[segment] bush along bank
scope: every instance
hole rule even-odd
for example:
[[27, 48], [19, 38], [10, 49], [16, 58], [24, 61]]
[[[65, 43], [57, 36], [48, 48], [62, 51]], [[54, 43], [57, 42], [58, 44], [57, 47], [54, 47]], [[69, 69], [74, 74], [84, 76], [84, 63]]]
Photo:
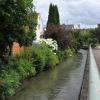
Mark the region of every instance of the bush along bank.
[[[9, 57], [7, 58], [7, 62], [5, 63], [4, 64], [1, 60], [0, 63], [1, 67], [0, 74], [1, 72], [0, 77], [0, 100], [4, 100], [10, 96], [14, 95], [17, 88], [21, 87], [22, 84], [24, 80], [28, 79], [34, 76], [42, 71], [49, 69], [53, 69], [58, 63], [59, 65], [59, 61], [61, 61], [68, 57], [64, 54], [67, 54], [67, 56], [70, 52], [70, 50], [66, 52], [64, 51], [58, 51], [57, 45], [56, 41], [51, 40], [53, 39], [49, 39], [46, 41], [42, 40], [39, 44], [40, 45], [28, 47], [25, 48], [24, 52], [23, 52], [19, 55], [14, 56], [16, 57]], [[50, 42], [52, 42], [52, 45], [49, 43]], [[49, 42], [47, 42], [48, 40]]]

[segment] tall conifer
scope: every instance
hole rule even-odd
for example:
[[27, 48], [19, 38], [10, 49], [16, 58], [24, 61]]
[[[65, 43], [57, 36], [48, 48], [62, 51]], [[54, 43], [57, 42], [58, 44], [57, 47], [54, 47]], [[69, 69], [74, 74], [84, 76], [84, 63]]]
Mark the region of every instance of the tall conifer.
[[58, 24], [60, 24], [59, 13], [57, 5], [55, 9], [56, 11], [56, 24], [60, 25]]
[[48, 17], [47, 26], [50, 24], [54, 24], [59, 25], [60, 24], [59, 13], [57, 5], [50, 4], [49, 8], [49, 12]]

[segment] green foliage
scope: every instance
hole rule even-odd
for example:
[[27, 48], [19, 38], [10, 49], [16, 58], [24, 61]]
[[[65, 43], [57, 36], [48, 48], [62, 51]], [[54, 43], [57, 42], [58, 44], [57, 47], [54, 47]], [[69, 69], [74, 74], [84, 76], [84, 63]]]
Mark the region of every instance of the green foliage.
[[35, 69], [35, 68], [32, 63], [32, 62], [26, 59], [18, 59], [16, 62], [15, 68], [16, 66], [17, 72], [18, 72], [20, 76], [20, 80], [23, 80], [27, 78], [35, 75], [36, 74]]
[[64, 51], [59, 50], [57, 51], [57, 55], [58, 57], [60, 62], [64, 61], [67, 57], [68, 56], [66, 56]]
[[13, 95], [14, 94], [15, 94], [16, 87], [17, 89], [21, 84], [22, 81], [31, 77], [35, 75], [36, 73], [35, 68], [32, 62], [29, 60], [25, 58], [23, 60], [23, 58], [18, 56], [18, 57], [15, 58], [11, 57], [8, 58], [8, 62], [7, 64], [3, 64], [1, 63], [2, 68], [1, 66], [0, 71], [1, 72], [0, 75], [0, 99], [3, 100], [1, 99], [6, 99], [8, 97]]
[[65, 60], [69, 57], [72, 56], [75, 51], [73, 48], [68, 48], [70, 47], [67, 48], [64, 50], [63, 51], [59, 50], [56, 52], [59, 59], [60, 62], [61, 60], [61, 62]]
[[15, 93], [15, 89], [19, 87], [20, 85], [20, 84], [19, 80], [20, 82], [19, 77], [20, 77], [18, 73], [14, 70], [10, 69], [10, 70], [5, 71], [2, 76], [1, 78], [0, 76], [0, 99], [3, 100], [1, 99], [5, 99], [9, 96], [11, 96]]
[[65, 49], [65, 53], [67, 57], [69, 57], [73, 55], [74, 51], [75, 50], [68, 47], [69, 48]]
[[73, 37], [72, 42], [73, 40], [72, 44], [72, 48], [74, 48], [76, 52], [81, 48], [83, 44], [83, 40], [81, 32], [81, 30], [77, 29], [75, 30], [73, 30], [72, 33]]
[[48, 56], [47, 63], [45, 67], [46, 70], [47, 66], [52, 68], [58, 64], [59, 62], [58, 58], [55, 52], [55, 54], [54, 54], [50, 51], [49, 50]]
[[54, 24], [59, 25], [60, 23], [59, 13], [57, 5], [54, 5], [50, 4], [49, 11], [48, 19], [47, 23], [47, 27], [49, 24]]
[[90, 45], [90, 43], [92, 47], [96, 47], [96, 46], [98, 43], [98, 38], [96, 38], [94, 34], [95, 30], [96, 29], [92, 30], [94, 29], [87, 29], [89, 30], [85, 30], [80, 34], [82, 34], [83, 42], [83, 44]]
[[29, 60], [33, 63], [37, 73], [41, 72], [42, 71], [43, 71], [45, 64], [45, 55], [43, 55], [43, 50], [42, 50], [38, 47], [30, 47], [26, 48], [26, 50], [19, 56], [22, 57], [24, 60], [24, 58]]
[[54, 66], [59, 62], [58, 59], [57, 55], [55, 54], [54, 53], [45, 43], [40, 44], [42, 45], [36, 46], [34, 48], [34, 46], [26, 48], [25, 52], [23, 52], [20, 56], [23, 58], [25, 58], [29, 60], [33, 63], [37, 73], [38, 73], [46, 69], [50, 68]]
[[89, 38], [88, 41], [89, 44], [91, 44], [91, 46], [95, 48], [98, 44], [98, 39], [94, 37], [93, 38]]
[[60, 25], [60, 18], [58, 8], [55, 4], [55, 10], [56, 22], [54, 22], [58, 25]]
[[100, 24], [98, 24], [98, 26], [95, 30], [94, 35], [96, 39], [97, 37], [99, 44], [100, 42]]
[[86, 29], [82, 30], [73, 30], [73, 37], [74, 35], [73, 42], [73, 46], [76, 51], [80, 49], [83, 45], [90, 45], [90, 43], [92, 47], [96, 47], [96, 46], [98, 43], [98, 38], [96, 38], [94, 32], [95, 34], [95, 29], [89, 29], [85, 30]]
[[[5, 55], [6, 52], [8, 52], [8, 54], [11, 54], [11, 49], [14, 41], [18, 42], [19, 43], [21, 44], [19, 45], [30, 45], [32, 42], [35, 36], [36, 21], [33, 20], [34, 16], [35, 11], [34, 13], [32, 9], [33, 7], [33, 0], [0, 0], [0, 45], [1, 49], [0, 52], [0, 56]], [[25, 31], [25, 27], [28, 26], [28, 31]]]
[[56, 54], [56, 53], [53, 52], [52, 49], [50, 49], [47, 45], [43, 44], [42, 43], [41, 48], [43, 50], [42, 54], [43, 53], [44, 56], [45, 54], [45, 61], [46, 61], [44, 69], [47, 69], [52, 68], [58, 64], [59, 62], [58, 58]]

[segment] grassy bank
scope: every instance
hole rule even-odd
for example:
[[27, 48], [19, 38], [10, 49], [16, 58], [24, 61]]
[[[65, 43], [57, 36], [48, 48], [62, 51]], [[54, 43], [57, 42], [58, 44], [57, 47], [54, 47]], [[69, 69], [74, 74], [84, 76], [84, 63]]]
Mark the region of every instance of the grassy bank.
[[3, 63], [4, 62], [0, 62], [1, 63], [0, 80], [0, 100], [6, 99], [8, 97], [14, 95], [17, 88], [21, 87], [24, 80], [28, 79], [45, 70], [52, 69], [60, 62], [67, 58], [67, 57], [72, 55], [72, 53], [71, 49], [69, 49], [65, 51], [56, 51], [56, 53], [53, 52], [52, 49], [50, 49], [47, 45], [43, 44], [42, 45], [27, 47], [24, 52], [23, 52], [19, 55], [14, 56], [16, 57], [11, 57], [7, 58], [7, 62]]

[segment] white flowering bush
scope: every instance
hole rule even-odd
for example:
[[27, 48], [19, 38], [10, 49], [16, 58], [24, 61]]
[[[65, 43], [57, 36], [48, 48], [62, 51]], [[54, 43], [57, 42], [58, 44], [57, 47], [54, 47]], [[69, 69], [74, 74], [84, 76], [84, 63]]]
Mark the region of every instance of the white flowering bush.
[[50, 38], [46, 39], [40, 39], [39, 41], [40, 45], [42, 43], [47, 43], [45, 44], [49, 46], [47, 47], [50, 47], [53, 51], [57, 51], [58, 50], [58, 46], [57, 41], [54, 40]]

